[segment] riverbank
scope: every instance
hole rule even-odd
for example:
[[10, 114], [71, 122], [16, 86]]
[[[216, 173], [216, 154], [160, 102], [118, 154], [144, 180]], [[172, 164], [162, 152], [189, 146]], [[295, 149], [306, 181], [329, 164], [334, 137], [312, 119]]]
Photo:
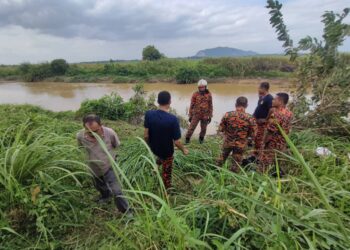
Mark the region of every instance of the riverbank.
[[[206, 79], [209, 84], [236, 84], [241, 85], [245, 84], [250, 85], [256, 85], [264, 81], [266, 81], [274, 85], [282, 85], [285, 87], [290, 87], [295, 83], [296, 79], [293, 74], [289, 74], [283, 77], [244, 77], [246, 78], [237, 77], [231, 78], [231, 77], [211, 79]], [[38, 82], [41, 83], [64, 84], [69, 83], [89, 83], [96, 84], [94, 83], [111, 84], [137, 84], [141, 83], [144, 84], [178, 84], [175, 80], [165, 79], [153, 79], [144, 81], [141, 79], [129, 81], [121, 82], [113, 82], [113, 79], [103, 78], [98, 81], [94, 82], [85, 81], [79, 82], [69, 81], [69, 79], [59, 78], [49, 78]], [[15, 79], [8, 80], [4, 79], [0, 79], [0, 83], [13, 83], [24, 82], [19, 78]], [[186, 84], [179, 84], [181, 85], [188, 85]]]
[[[289, 157], [282, 156], [281, 167], [287, 170], [288, 175], [282, 179], [259, 174], [246, 170], [238, 174], [228, 172], [229, 164], [217, 169], [214, 160], [220, 155], [221, 137], [211, 136], [202, 146], [195, 141], [189, 145], [190, 153], [187, 157], [176, 151], [173, 178], [174, 191], [170, 197], [165, 196], [161, 186], [160, 176], [153, 158], [143, 142], [136, 137], [142, 137], [143, 128], [123, 122], [103, 120], [104, 124], [115, 129], [123, 144], [118, 150], [118, 164], [112, 166], [119, 175], [125, 194], [135, 211], [133, 220], [129, 221], [116, 211], [113, 203], [97, 204], [93, 200], [97, 194], [92, 185], [82, 153], [76, 147], [75, 133], [83, 127], [74, 112], [51, 112], [32, 106], [0, 105], [0, 115], [4, 118], [0, 125], [0, 213], [0, 237], [2, 247], [6, 249], [40, 248], [69, 249], [83, 248], [150, 249], [203, 249], [232, 248], [242, 246], [247, 248], [274, 249], [292, 245], [300, 249], [311, 248], [317, 249], [322, 248], [349, 249], [350, 244], [346, 237], [350, 234], [349, 191], [348, 180], [350, 176], [349, 162], [345, 152], [350, 150], [350, 142], [345, 138], [332, 138], [306, 130], [294, 131], [291, 137], [292, 142], [302, 154], [302, 160], [292, 151]], [[317, 146], [328, 147], [339, 159], [334, 157], [318, 158], [314, 153]], [[344, 225], [335, 224], [334, 216], [338, 216]], [[334, 210], [327, 209], [324, 202], [329, 202]], [[326, 201], [320, 195], [319, 190], [324, 193]]]
[[147, 83], [158, 82], [167, 82], [188, 83], [195, 82], [200, 78], [205, 78], [213, 82], [221, 81], [225, 79], [238, 78], [274, 78], [279, 77], [286, 78], [291, 77], [296, 65], [290, 62], [288, 58], [283, 56], [272, 56], [270, 57], [253, 57], [231, 58], [210, 58], [193, 60], [177, 59], [163, 59], [156, 61], [109, 62], [107, 63], [90, 63], [68, 64], [63, 60], [55, 60], [50, 63], [32, 64], [25, 63], [20, 65], [8, 66], [0, 65], [0, 79], [5, 80], [10, 80], [34, 82], [41, 81], [68, 82], [102, 82], [125, 83], [143, 82]]
[[[91, 83], [66, 83], [44, 82], [26, 83], [22, 82], [0, 83], [0, 103], [27, 104], [37, 105], [50, 110], [59, 111], [78, 110], [81, 103], [87, 99], [94, 100], [108, 96], [115, 93], [121, 97], [125, 102], [134, 96], [134, 88], [139, 85], [136, 84]], [[236, 98], [240, 96], [246, 96], [249, 102], [247, 112], [253, 113], [258, 99], [257, 89], [260, 82], [268, 79], [235, 79], [230, 82], [224, 83], [209, 83], [209, 89], [213, 96], [214, 116], [211, 123], [208, 128], [208, 134], [216, 134], [217, 127], [224, 113], [233, 109]], [[143, 92], [145, 92], [145, 96], [157, 95], [159, 91], [166, 90], [170, 92], [172, 96], [172, 107], [176, 110], [178, 114], [184, 117], [188, 117], [188, 111], [192, 94], [197, 90], [196, 84], [153, 83], [143, 85]], [[282, 91], [290, 93], [292, 89], [290, 80], [275, 79], [269, 81], [271, 85], [271, 93], [274, 94]], [[118, 105], [118, 102], [112, 105]], [[106, 107], [110, 107], [109, 103]]]

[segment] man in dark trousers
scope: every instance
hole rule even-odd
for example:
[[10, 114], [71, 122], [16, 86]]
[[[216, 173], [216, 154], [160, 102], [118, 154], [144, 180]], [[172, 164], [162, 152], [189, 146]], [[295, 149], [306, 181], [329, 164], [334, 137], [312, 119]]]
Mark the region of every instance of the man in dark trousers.
[[94, 177], [94, 185], [101, 195], [98, 201], [100, 203], [108, 201], [111, 196], [113, 196], [116, 205], [119, 211], [131, 215], [131, 210], [129, 210], [129, 206], [127, 201], [124, 197], [120, 185], [112, 168], [112, 163], [108, 155], [98, 141], [96, 137], [99, 137], [104, 143], [109, 153], [114, 160], [115, 156], [115, 150], [120, 144], [119, 138], [113, 129], [101, 125], [101, 121], [99, 116], [92, 114], [84, 117], [83, 122], [84, 129], [78, 132], [77, 137], [78, 144], [86, 150], [88, 155], [88, 164]]
[[269, 90], [270, 86], [268, 82], [262, 82], [258, 90], [259, 94], [259, 97], [258, 104], [253, 115], [256, 120], [257, 126], [257, 130], [254, 142], [255, 146], [255, 149], [253, 154], [254, 158], [258, 157], [259, 153], [262, 149], [265, 131], [266, 129], [267, 121], [266, 119], [272, 106], [272, 102], [273, 98], [271, 94], [269, 94]]
[[207, 80], [201, 79], [198, 83], [198, 91], [193, 94], [191, 100], [189, 112], [189, 119], [190, 125], [187, 132], [186, 137], [186, 143], [189, 143], [192, 135], [196, 128], [199, 122], [200, 123], [201, 129], [199, 137], [199, 143], [203, 143], [207, 128], [208, 124], [210, 123], [213, 116], [213, 109], [212, 96], [208, 89], [207, 84], [208, 86]]
[[179, 122], [176, 116], [169, 113], [171, 101], [171, 97], [170, 93], [166, 91], [163, 91], [158, 94], [158, 99], [159, 109], [147, 111], [145, 115], [144, 125], [145, 129], [144, 134], [144, 139], [149, 145], [152, 151], [158, 158], [157, 163], [163, 167], [162, 176], [163, 182], [166, 189], [171, 188], [171, 183], [172, 169], [174, 157], [174, 144], [186, 155], [188, 154], [188, 150], [181, 144], [181, 134]]

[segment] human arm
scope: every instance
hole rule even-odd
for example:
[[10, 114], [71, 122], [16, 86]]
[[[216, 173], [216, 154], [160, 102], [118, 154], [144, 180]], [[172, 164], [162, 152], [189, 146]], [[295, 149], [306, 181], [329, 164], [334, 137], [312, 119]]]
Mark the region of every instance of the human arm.
[[118, 136], [114, 130], [111, 130], [111, 139], [110, 137], [111, 141], [112, 147], [115, 148], [119, 147], [120, 145], [121, 144]]
[[149, 144], [149, 130], [150, 129], [146, 128], [144, 130], [144, 139], [147, 144]]
[[149, 116], [148, 112], [146, 112], [144, 120], [144, 139], [147, 144], [149, 144]]
[[76, 136], [77, 143], [78, 147], [82, 147], [83, 145], [82, 141], [81, 140], [81, 136], [79, 131]]
[[226, 129], [226, 124], [227, 112], [223, 117], [220, 123], [218, 130], [218, 132], [224, 133]]
[[249, 122], [250, 126], [249, 125], [248, 138], [250, 138], [251, 141], [254, 141], [255, 137], [256, 137], [257, 129], [256, 119], [252, 117]]
[[179, 140], [174, 141], [175, 146], [180, 150], [182, 151], [184, 155], [187, 155], [189, 152], [187, 148], [182, 144], [181, 139], [177, 139]]
[[208, 113], [209, 111], [209, 115], [208, 119], [211, 121], [212, 116], [213, 118], [213, 105], [212, 96], [210, 92], [209, 95], [209, 101], [208, 99], [209, 104], [209, 108]]
[[173, 125], [173, 140], [176, 147], [183, 152], [183, 154], [187, 155], [188, 154], [188, 150], [181, 142], [181, 132], [179, 122], [177, 118], [175, 118]]
[[190, 122], [194, 114], [194, 111], [196, 96], [195, 92], [192, 96], [190, 106], [189, 112], [189, 116]]

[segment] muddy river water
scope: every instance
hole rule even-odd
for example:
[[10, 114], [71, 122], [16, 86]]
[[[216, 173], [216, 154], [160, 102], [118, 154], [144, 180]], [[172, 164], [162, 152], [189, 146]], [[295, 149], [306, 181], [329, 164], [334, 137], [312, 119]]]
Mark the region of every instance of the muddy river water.
[[[55, 111], [76, 110], [79, 108], [81, 102], [86, 99], [96, 99], [112, 92], [116, 92], [126, 100], [133, 95], [132, 84], [94, 83], [58, 83], [42, 82], [32, 83], [12, 82], [8, 83], [4, 82], [0, 84], [0, 104], [10, 103], [13, 104], [31, 104], [40, 106], [47, 109]], [[209, 89], [212, 93], [213, 97], [214, 113], [213, 121], [208, 128], [208, 134], [215, 134], [219, 122], [225, 112], [233, 110], [236, 98], [240, 96], [246, 96], [249, 101], [249, 105], [247, 109], [249, 113], [253, 112], [258, 101], [257, 89], [260, 79], [246, 79], [244, 80], [235, 80], [229, 83], [219, 83], [209, 84]], [[162, 90], [168, 90], [172, 95], [172, 107], [181, 115], [186, 116], [189, 108], [192, 93], [197, 89], [196, 84], [182, 85], [171, 83], [147, 83], [144, 87], [148, 94], [157, 93]], [[276, 93], [282, 91], [289, 91], [288, 83], [284, 80], [275, 80], [270, 81], [271, 87], [271, 93]]]

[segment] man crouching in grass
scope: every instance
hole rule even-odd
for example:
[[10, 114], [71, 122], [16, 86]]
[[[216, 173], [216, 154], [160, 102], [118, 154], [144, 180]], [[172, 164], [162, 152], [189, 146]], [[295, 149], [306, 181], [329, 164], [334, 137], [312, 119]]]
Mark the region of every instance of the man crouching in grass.
[[123, 213], [131, 214], [127, 200], [124, 197], [120, 185], [112, 168], [112, 163], [108, 155], [101, 146], [96, 137], [98, 136], [104, 143], [109, 153], [114, 159], [116, 155], [114, 151], [120, 144], [119, 138], [114, 130], [110, 128], [101, 125], [101, 121], [99, 116], [91, 114], [84, 117], [83, 120], [84, 129], [78, 132], [77, 136], [78, 144], [87, 151], [88, 159], [88, 164], [93, 175], [94, 184], [96, 188], [100, 193], [99, 203], [107, 202], [112, 196], [119, 211]]

